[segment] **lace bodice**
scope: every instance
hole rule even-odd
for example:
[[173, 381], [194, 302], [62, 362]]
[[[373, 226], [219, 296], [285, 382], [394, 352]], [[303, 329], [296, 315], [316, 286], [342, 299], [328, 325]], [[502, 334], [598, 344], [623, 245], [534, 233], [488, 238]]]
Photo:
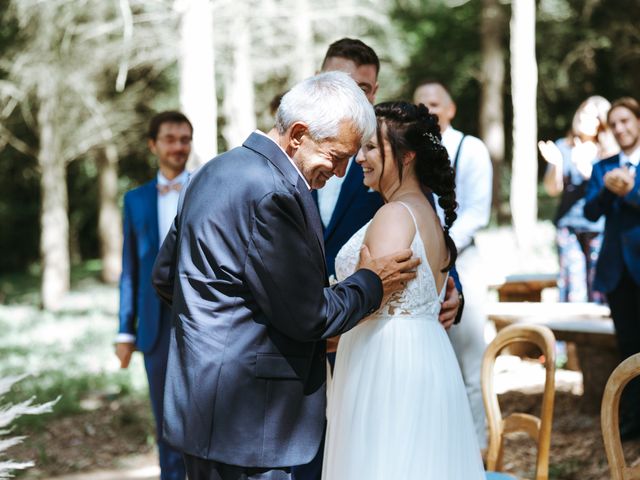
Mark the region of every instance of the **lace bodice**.
[[[438, 294], [434, 277], [427, 259], [424, 245], [420, 236], [415, 218], [410, 208], [402, 202], [398, 202], [407, 208], [413, 219], [416, 231], [410, 247], [414, 255], [420, 258], [421, 262], [417, 269], [417, 277], [408, 283], [405, 289], [394, 293], [372, 316], [423, 316], [437, 319], [440, 308], [440, 304], [444, 297], [445, 287]], [[370, 221], [357, 231], [341, 249], [336, 257], [335, 265], [336, 269], [336, 276], [339, 281], [343, 280], [354, 272], [358, 263], [360, 250]]]

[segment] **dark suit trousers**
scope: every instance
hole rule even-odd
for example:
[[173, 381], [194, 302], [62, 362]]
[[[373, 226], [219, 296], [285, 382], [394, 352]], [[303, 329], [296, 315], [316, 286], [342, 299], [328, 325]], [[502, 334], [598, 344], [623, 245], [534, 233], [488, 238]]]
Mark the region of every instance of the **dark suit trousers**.
[[271, 469], [253, 468], [234, 466], [185, 454], [184, 459], [189, 480], [291, 480], [290, 468]]
[[157, 343], [152, 351], [144, 355], [144, 361], [148, 379], [151, 404], [156, 423], [156, 431], [161, 473], [161, 480], [185, 480], [185, 468], [182, 453], [169, 446], [162, 438], [163, 399], [168, 355], [170, 332], [170, 312], [166, 305], [161, 305], [161, 326]]
[[[615, 327], [618, 346], [623, 360], [640, 351], [640, 285], [636, 284], [626, 267], [618, 286], [606, 296], [611, 310], [611, 314]], [[623, 393], [621, 405], [621, 422], [629, 421], [640, 425], [640, 377], [637, 377], [628, 384]]]

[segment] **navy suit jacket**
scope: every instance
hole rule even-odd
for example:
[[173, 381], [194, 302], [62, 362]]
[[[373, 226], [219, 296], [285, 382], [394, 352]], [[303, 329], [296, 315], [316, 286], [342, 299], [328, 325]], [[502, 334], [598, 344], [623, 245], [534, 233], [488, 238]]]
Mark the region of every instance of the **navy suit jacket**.
[[153, 267], [159, 248], [159, 237], [156, 178], [126, 193], [124, 199], [123, 226], [123, 261], [120, 288], [119, 333], [135, 334], [137, 348], [144, 353], [150, 353], [156, 344], [160, 329], [160, 300], [150, 282]]
[[585, 218], [595, 221], [602, 215], [606, 217], [603, 243], [598, 259], [594, 284], [595, 289], [606, 293], [610, 292], [617, 287], [625, 266], [637, 284], [640, 285], [640, 172], [637, 172], [633, 189], [623, 197], [619, 197], [604, 187], [604, 175], [608, 172], [619, 167], [619, 155], [595, 163], [587, 188], [586, 203], [584, 209]]
[[308, 463], [318, 450], [325, 423], [326, 345], [324, 339], [347, 331], [380, 305], [383, 287], [378, 275], [363, 269], [337, 285], [328, 288], [320, 219], [307, 186], [282, 150], [267, 137], [254, 132], [242, 146], [218, 156], [194, 174], [182, 192], [176, 219], [160, 250], [152, 278], [158, 293], [172, 305], [172, 328], [164, 400], [164, 434], [169, 443], [191, 455], [237, 466], [272, 468]]

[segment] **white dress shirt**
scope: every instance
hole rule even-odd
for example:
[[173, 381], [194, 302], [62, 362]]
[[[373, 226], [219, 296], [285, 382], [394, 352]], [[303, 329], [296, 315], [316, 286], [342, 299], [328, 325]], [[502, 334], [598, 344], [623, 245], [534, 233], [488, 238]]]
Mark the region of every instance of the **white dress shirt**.
[[328, 179], [324, 187], [318, 190], [317, 190], [319, 210], [322, 222], [325, 228], [329, 225], [332, 216], [334, 211], [345, 179], [354, 161], [354, 157], [351, 157], [348, 162], [345, 175], [342, 177], [335, 176], [335, 175]]
[[[169, 230], [177, 212], [179, 194], [179, 190], [170, 190], [164, 194], [156, 193], [157, 199], [158, 221], [159, 244], [161, 245]], [[160, 185], [173, 185], [179, 183], [183, 186], [188, 178], [189, 172], [185, 171], [172, 180], [169, 180], [158, 171], [157, 176], [157, 183]], [[128, 333], [118, 333], [116, 337], [116, 343], [135, 343], [136, 336]]]
[[630, 164], [629, 170], [633, 173], [637, 171], [638, 165], [640, 162], [640, 147], [637, 147], [630, 155], [626, 155], [622, 150], [619, 155], [620, 166], [623, 167]]
[[[449, 232], [459, 251], [470, 245], [477, 231], [486, 226], [490, 218], [492, 191], [492, 166], [488, 150], [482, 141], [476, 137], [466, 135], [461, 145], [463, 133], [450, 126], [442, 133], [442, 143], [448, 151], [452, 167], [459, 145], [461, 149], [456, 168], [456, 199], [458, 203], [457, 218]], [[444, 213], [438, 204], [437, 209], [440, 218], [444, 221]]]
[[[170, 229], [177, 212], [178, 201], [180, 192], [173, 189], [164, 194], [157, 193], [157, 201], [159, 236], [159, 244], [161, 245]], [[184, 171], [172, 180], [169, 180], [158, 170], [157, 179], [158, 185], [172, 185], [179, 184], [184, 185], [188, 177], [188, 172]]]

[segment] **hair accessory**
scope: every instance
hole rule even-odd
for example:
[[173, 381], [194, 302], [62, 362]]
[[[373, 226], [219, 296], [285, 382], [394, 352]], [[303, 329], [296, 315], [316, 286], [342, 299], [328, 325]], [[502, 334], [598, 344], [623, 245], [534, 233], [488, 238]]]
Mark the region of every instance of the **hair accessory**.
[[422, 135], [422, 136], [427, 138], [432, 142], [439, 145], [440, 143], [440, 139], [436, 136], [429, 132], [424, 132]]

